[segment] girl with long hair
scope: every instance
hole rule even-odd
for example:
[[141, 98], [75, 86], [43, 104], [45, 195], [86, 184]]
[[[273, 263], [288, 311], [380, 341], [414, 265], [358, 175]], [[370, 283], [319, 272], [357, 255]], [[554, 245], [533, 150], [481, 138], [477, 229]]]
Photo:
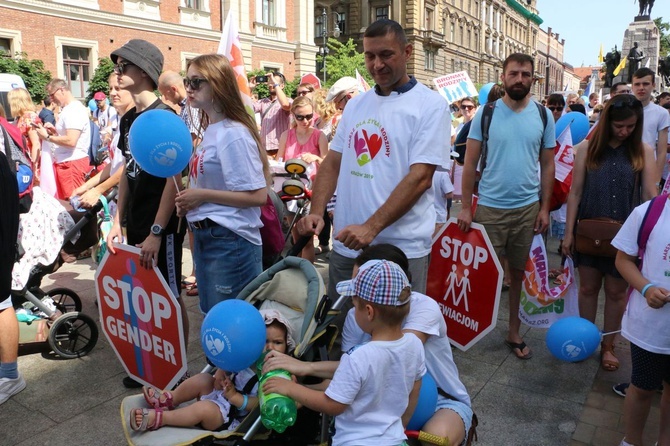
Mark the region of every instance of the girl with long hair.
[[267, 158], [254, 120], [243, 104], [232, 67], [226, 58], [220, 55], [210, 54], [197, 57], [190, 62], [184, 82], [189, 105], [200, 110], [204, 134], [201, 142], [194, 152], [190, 163], [189, 188], [179, 193], [176, 202], [179, 217], [185, 215], [194, 234], [194, 255], [201, 310], [206, 314], [217, 302], [236, 297], [241, 289], [262, 271], [262, 253], [260, 207], [265, 205], [270, 177]]
[[[596, 315], [599, 292], [604, 283], [605, 301], [603, 332], [608, 333], [618, 331], [626, 304], [627, 283], [617, 271], [613, 257], [596, 256], [575, 252], [575, 229], [580, 219], [606, 218], [623, 222], [640, 202], [653, 198], [657, 192], [654, 182], [654, 160], [652, 148], [642, 142], [643, 118], [642, 103], [630, 94], [616, 96], [609, 101], [602, 112], [600, 123], [589, 140], [585, 140], [575, 147], [576, 154], [573, 171], [573, 181], [567, 204], [566, 228], [562, 246], [562, 254], [574, 257], [580, 278], [579, 299], [580, 315], [594, 323]], [[606, 334], [601, 344], [601, 367], [607, 371], [616, 371], [620, 364], [614, 353], [614, 334]]]
[[26, 138], [29, 147], [31, 160], [37, 164], [41, 146], [41, 142], [33, 126], [41, 124], [41, 121], [35, 111], [36, 109], [28, 91], [23, 88], [15, 88], [8, 92], [7, 97], [10, 107], [10, 112], [15, 124]]

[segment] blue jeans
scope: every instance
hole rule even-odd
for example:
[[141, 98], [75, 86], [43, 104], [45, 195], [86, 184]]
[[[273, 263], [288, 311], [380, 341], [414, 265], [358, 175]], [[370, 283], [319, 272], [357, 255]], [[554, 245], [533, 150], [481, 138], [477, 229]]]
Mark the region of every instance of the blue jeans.
[[251, 243], [234, 232], [224, 227], [216, 225], [208, 228], [194, 230], [194, 259], [197, 266], [196, 272], [201, 312], [206, 313], [216, 304], [227, 299], [236, 298], [241, 290], [252, 280], [262, 272], [262, 247]]

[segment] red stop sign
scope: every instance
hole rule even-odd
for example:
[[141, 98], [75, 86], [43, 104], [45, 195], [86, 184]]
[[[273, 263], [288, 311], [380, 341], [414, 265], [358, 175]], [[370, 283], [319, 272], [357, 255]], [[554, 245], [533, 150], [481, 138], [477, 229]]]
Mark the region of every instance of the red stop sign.
[[448, 327], [447, 333], [452, 344], [465, 351], [481, 339], [495, 327], [497, 319], [503, 271], [489, 239], [482, 225], [473, 222], [470, 232], [464, 233], [458, 227], [456, 219], [451, 218], [433, 240], [431, 259], [428, 271], [427, 294], [437, 301]]
[[101, 324], [105, 334], [128, 374], [141, 383], [163, 389], [171, 389], [187, 369], [187, 363], [180, 307], [176, 299], [157, 267], [146, 269], [139, 266], [139, 248], [115, 243], [116, 255], [105, 254], [96, 272], [95, 277]]

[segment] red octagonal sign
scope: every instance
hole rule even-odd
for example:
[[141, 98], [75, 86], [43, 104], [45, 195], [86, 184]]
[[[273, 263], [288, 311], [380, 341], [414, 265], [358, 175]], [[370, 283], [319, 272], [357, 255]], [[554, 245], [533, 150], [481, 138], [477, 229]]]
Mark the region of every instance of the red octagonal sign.
[[146, 269], [139, 266], [139, 249], [127, 245], [115, 244], [116, 255], [106, 252], [95, 274], [96, 289], [102, 327], [105, 334], [128, 374], [141, 383], [163, 389], [171, 389], [187, 369], [187, 363], [180, 307], [176, 299], [157, 267]]
[[427, 294], [437, 301], [447, 325], [447, 334], [452, 344], [465, 351], [481, 339], [495, 327], [497, 319], [503, 271], [489, 239], [482, 225], [473, 222], [470, 232], [464, 233], [458, 227], [456, 219], [451, 218], [433, 240], [427, 283]]

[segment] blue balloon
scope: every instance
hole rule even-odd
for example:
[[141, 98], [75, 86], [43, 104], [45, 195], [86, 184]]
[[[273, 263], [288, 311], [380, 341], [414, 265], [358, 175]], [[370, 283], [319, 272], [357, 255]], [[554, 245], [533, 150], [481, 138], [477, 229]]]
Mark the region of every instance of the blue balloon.
[[141, 114], [132, 124], [129, 134], [129, 146], [132, 156], [142, 169], [150, 174], [158, 177], [167, 178], [179, 173], [188, 165], [192, 152], [192, 141], [190, 132], [184, 122], [175, 113], [165, 110], [150, 110]]
[[266, 329], [263, 317], [255, 307], [246, 301], [235, 299], [230, 299], [218, 303], [206, 314], [201, 327], [201, 343], [206, 355], [215, 366], [225, 371], [238, 372], [249, 367], [262, 355], [266, 342]]
[[556, 124], [556, 138], [570, 125], [573, 146], [579, 143], [586, 137], [590, 128], [590, 124], [587, 116], [579, 112], [570, 112], [560, 117]]
[[546, 335], [546, 344], [551, 353], [558, 359], [569, 362], [578, 362], [590, 357], [597, 348], [601, 339], [601, 334], [597, 327], [591, 322], [581, 317], [568, 317], [559, 320], [552, 324]]
[[416, 408], [408, 424], [407, 429], [410, 430], [420, 430], [423, 426], [433, 415], [436, 409], [438, 392], [436, 383], [430, 374], [426, 373], [423, 377], [419, 396]]
[[90, 110], [92, 114], [93, 113], [97, 110], [97, 104], [95, 100], [94, 99], [92, 99], [90, 100], [89, 101], [87, 105]]
[[480, 105], [486, 104], [488, 101], [488, 96], [492, 88], [495, 84], [496, 83], [487, 83], [480, 89], [478, 98], [479, 100]]

